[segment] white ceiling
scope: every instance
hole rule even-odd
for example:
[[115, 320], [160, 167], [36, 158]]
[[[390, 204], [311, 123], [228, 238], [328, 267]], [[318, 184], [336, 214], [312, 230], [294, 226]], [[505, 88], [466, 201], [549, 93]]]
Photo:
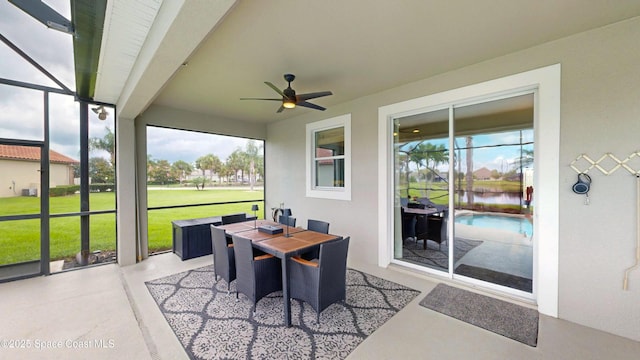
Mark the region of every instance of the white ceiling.
[[[640, 15], [640, 0], [566, 0], [544, 1], [516, 0], [394, 0], [332, 0], [324, 1], [302, 0], [295, 1], [285, 0], [253, 1], [238, 0], [217, 25], [205, 16], [189, 18], [191, 23], [174, 23], [171, 28], [194, 26], [194, 22], [210, 22], [211, 32], [195, 51], [181, 55], [182, 62], [174, 61], [166, 83], [150, 87], [139, 86], [137, 91], [155, 91], [146, 102], [135, 110], [140, 113], [151, 103], [215, 116], [252, 122], [272, 122], [313, 110], [300, 107], [277, 114], [279, 103], [267, 101], [240, 101], [241, 97], [277, 97], [276, 93], [263, 83], [268, 80], [281, 88], [287, 87], [282, 74], [291, 73], [297, 75], [292, 87], [299, 93], [331, 90], [334, 95], [310, 101], [326, 107], [341, 103], [574, 34]], [[161, 46], [170, 49], [185, 40], [168, 33]], [[188, 66], [178, 66], [183, 62], [188, 62]], [[118, 103], [126, 103], [122, 96]]]
[[109, 51], [101, 51], [99, 63], [101, 68], [96, 77], [96, 92], [95, 97], [99, 98], [108, 103], [115, 103], [121, 94], [144, 44], [150, 29], [155, 20], [161, 4], [161, 0], [139, 1], [112, 0], [108, 2], [105, 17], [105, 26], [102, 41], [101, 48]]

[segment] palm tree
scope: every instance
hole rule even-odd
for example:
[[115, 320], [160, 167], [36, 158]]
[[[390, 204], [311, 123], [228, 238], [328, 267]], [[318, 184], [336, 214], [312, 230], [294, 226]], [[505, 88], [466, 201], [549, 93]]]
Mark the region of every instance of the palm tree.
[[[425, 147], [426, 151], [425, 157], [427, 170], [433, 173], [437, 173], [435, 169], [439, 164], [448, 162], [448, 152], [443, 144], [437, 145], [427, 143]], [[431, 168], [429, 165], [430, 161], [432, 164]], [[432, 178], [428, 172], [427, 176]]]
[[408, 152], [409, 161], [413, 162], [416, 164], [418, 176], [420, 173], [420, 166], [423, 165], [426, 158], [425, 156], [427, 148], [425, 144], [421, 142]]
[[[202, 174], [202, 182], [201, 187], [203, 190], [205, 186], [206, 176], [206, 170], [211, 168], [213, 166], [212, 164], [213, 160], [211, 156], [207, 155], [199, 157], [195, 162], [195, 165], [197, 169], [201, 170]], [[198, 184], [196, 182], [196, 187], [199, 188]]]
[[243, 156], [241, 149], [238, 148], [231, 153], [227, 159], [226, 163], [230, 170], [232, 170], [234, 175], [236, 178], [235, 180], [237, 181], [237, 172], [239, 171], [243, 171], [245, 162]]
[[218, 173], [222, 165], [222, 162], [217, 155], [210, 154], [206, 156], [211, 156], [210, 163], [210, 167], [208, 168], [210, 171], [210, 176], [212, 183], [214, 180], [214, 174]]
[[254, 185], [256, 181], [256, 166], [261, 156], [260, 152], [260, 148], [253, 139], [246, 143], [245, 152], [246, 156], [249, 162], [250, 184], [250, 190], [253, 191], [254, 189]]
[[102, 138], [98, 138], [94, 137], [89, 140], [89, 144], [90, 150], [103, 150], [109, 153], [110, 157], [110, 161], [113, 168], [115, 168], [115, 135], [111, 129], [107, 126], [105, 127], [106, 133]]
[[[413, 162], [417, 165], [417, 173], [420, 174], [420, 168], [423, 164], [425, 167], [425, 182], [433, 178], [433, 173], [437, 173], [435, 169], [439, 164], [448, 162], [448, 152], [443, 144], [437, 145], [423, 141], [418, 144], [412, 149], [407, 152], [407, 160]], [[408, 163], [407, 165], [407, 172], [408, 170]], [[429, 195], [427, 191], [427, 196]]]
[[513, 167], [517, 169], [528, 167], [533, 165], [534, 159], [534, 154], [533, 149], [522, 149], [520, 157], [514, 159], [513, 162]]

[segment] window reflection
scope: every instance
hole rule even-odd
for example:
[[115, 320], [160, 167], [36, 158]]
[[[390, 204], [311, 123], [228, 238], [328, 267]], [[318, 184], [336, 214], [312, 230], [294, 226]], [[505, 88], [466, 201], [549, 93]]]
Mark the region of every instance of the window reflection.
[[[535, 206], [533, 183], [534, 166], [533, 93], [464, 106], [452, 106], [444, 108], [394, 119], [394, 145], [396, 209], [394, 259], [442, 271], [449, 271], [449, 263], [453, 262], [453, 273], [521, 291], [532, 293], [533, 231], [532, 216]], [[447, 231], [447, 221], [454, 221], [452, 234]], [[453, 124], [454, 134], [449, 134], [449, 124]], [[449, 215], [449, 200], [454, 204]]]
[[315, 165], [315, 186], [320, 187], [344, 187], [345, 166], [344, 159], [345, 151], [344, 153], [345, 138], [343, 126], [315, 132], [315, 143], [314, 141], [315, 155], [314, 161]]

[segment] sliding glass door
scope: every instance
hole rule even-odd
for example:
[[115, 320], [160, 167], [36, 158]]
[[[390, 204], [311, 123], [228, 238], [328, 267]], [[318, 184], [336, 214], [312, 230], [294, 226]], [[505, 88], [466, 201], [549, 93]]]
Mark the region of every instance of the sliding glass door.
[[533, 290], [533, 232], [532, 215], [535, 204], [533, 193], [534, 105], [534, 92], [530, 90], [466, 103], [452, 103], [394, 118], [394, 192], [396, 197], [394, 258], [411, 266], [449, 274], [466, 281], [475, 282], [516, 293], [531, 294]]
[[398, 223], [401, 229], [395, 240], [395, 258], [417, 265], [444, 271], [449, 271], [449, 249], [446, 242], [448, 235], [447, 231], [449, 192], [449, 160], [450, 156], [448, 135], [449, 123], [449, 110], [445, 108], [394, 119], [395, 162], [396, 178], [395, 192], [400, 209]]
[[532, 221], [533, 197], [533, 103], [533, 93], [454, 108], [453, 115], [456, 167], [454, 171], [456, 177], [453, 186], [456, 194], [454, 204], [455, 263], [454, 274], [459, 275], [528, 293], [532, 293], [533, 267], [533, 225]]

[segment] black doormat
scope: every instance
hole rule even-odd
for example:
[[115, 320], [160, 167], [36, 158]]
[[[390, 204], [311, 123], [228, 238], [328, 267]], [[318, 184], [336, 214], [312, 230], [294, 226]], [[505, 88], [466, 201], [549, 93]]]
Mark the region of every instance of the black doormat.
[[469, 265], [462, 264], [455, 268], [455, 274], [471, 277], [480, 280], [484, 281], [531, 293], [532, 291], [532, 280], [522, 277], [506, 273]]
[[534, 347], [537, 345], [539, 313], [535, 310], [483, 295], [446, 285], [441, 283], [436, 286], [420, 303], [420, 305], [433, 310], [482, 328]]

